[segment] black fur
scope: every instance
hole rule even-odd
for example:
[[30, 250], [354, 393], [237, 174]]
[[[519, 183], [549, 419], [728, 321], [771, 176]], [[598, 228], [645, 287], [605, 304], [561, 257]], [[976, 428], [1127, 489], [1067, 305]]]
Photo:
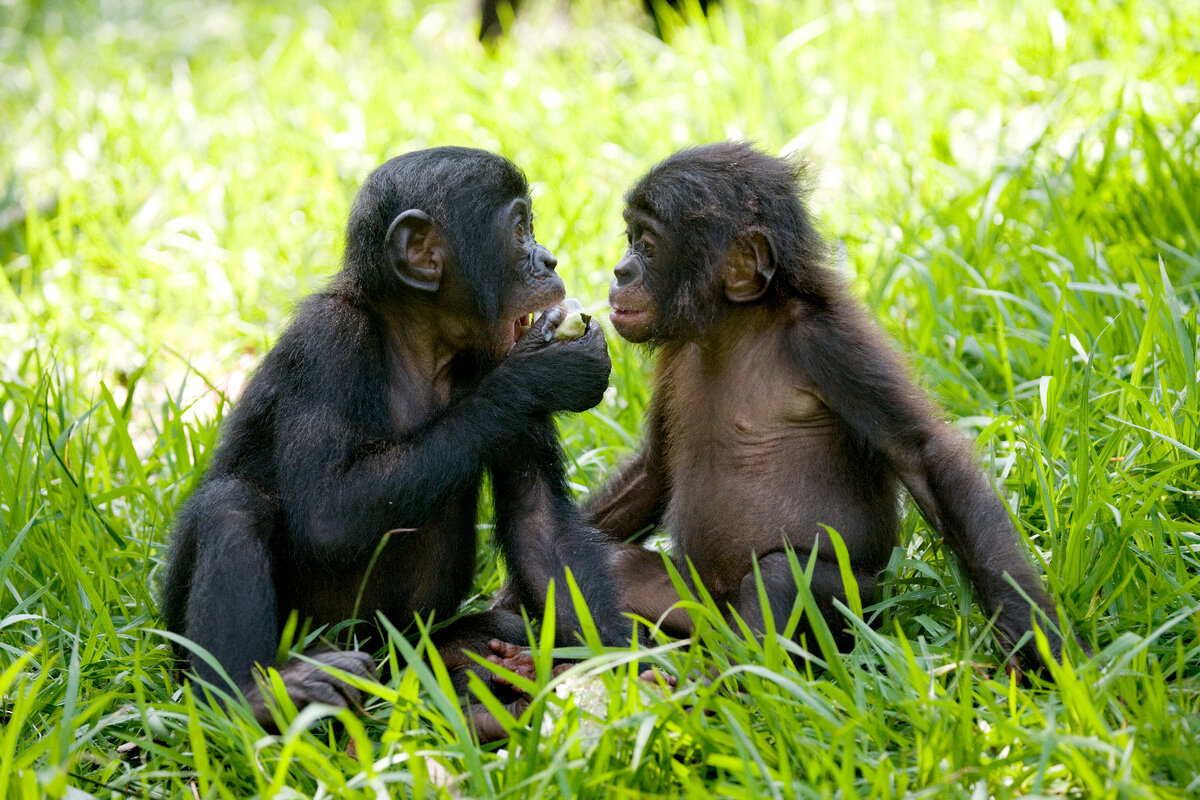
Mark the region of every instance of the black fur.
[[[628, 641], [601, 545], [569, 499], [549, 414], [561, 410], [582, 410], [600, 401], [610, 368], [597, 326], [578, 342], [520, 342], [506, 359], [495, 352], [495, 333], [511, 323], [501, 320], [503, 299], [523, 290], [524, 275], [535, 269], [553, 283], [553, 257], [528, 234], [512, 260], [512, 231], [498, 215], [508, 202], [528, 196], [527, 181], [509, 161], [491, 154], [460, 148], [442, 148], [396, 157], [373, 172], [359, 193], [348, 226], [344, 265], [327, 289], [308, 298], [258, 369], [224, 425], [212, 464], [178, 514], [161, 601], [166, 626], [211, 651], [236, 683], [249, 687], [253, 664], [274, 665], [282, 623], [292, 611], [312, 625], [332, 625], [356, 615], [372, 621], [378, 611], [403, 628], [417, 613], [443, 620], [454, 614], [472, 585], [476, 553], [476, 510], [484, 471], [494, 473], [497, 510], [496, 536], [529, 611], [539, 614], [550, 578], [564, 589], [563, 569], [572, 568], [607, 642]], [[401, 283], [389, 261], [384, 239], [393, 220], [411, 208], [425, 212], [450, 246], [441, 290], [420, 293]], [[493, 614], [459, 627], [467, 644], [521, 632], [520, 618], [494, 623]], [[443, 372], [404, 357], [424, 345], [443, 348], [456, 343]], [[568, 641], [579, 627], [570, 604], [557, 604], [559, 636]], [[190, 660], [195, 673], [212, 682], [216, 676], [203, 663]], [[373, 641], [374, 625], [359, 625], [360, 640]], [[459, 340], [436, 334], [450, 326]]]

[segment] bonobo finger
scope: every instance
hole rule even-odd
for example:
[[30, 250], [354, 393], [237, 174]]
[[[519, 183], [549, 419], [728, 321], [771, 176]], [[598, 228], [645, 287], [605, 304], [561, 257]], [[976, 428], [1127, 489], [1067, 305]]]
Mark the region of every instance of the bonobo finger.
[[583, 336], [578, 339], [578, 345], [586, 349], [601, 351], [607, 354], [607, 340], [602, 328], [599, 324], [593, 320], [588, 322], [586, 331]]
[[527, 336], [532, 334], [536, 342], [548, 342], [554, 340], [554, 331], [559, 326], [566, 315], [565, 309], [559, 304], [544, 311], [540, 317], [534, 322]]
[[537, 319], [533, 323], [527, 332], [512, 347], [509, 357], [522, 355], [539, 350], [549, 343], [554, 341], [554, 334], [555, 330], [566, 314], [561, 307], [555, 306], [547, 310]]
[[503, 739], [508, 738], [509, 734], [492, 713], [481, 705], [473, 706], [470, 716], [470, 724], [474, 730], [480, 744], [486, 744]]
[[378, 675], [374, 660], [370, 654], [356, 650], [354, 651], [334, 651], [338, 657], [325, 660], [329, 665], [351, 674], [373, 681], [378, 681]]
[[[531, 681], [536, 679], [537, 672], [536, 665], [532, 653], [523, 648], [497, 640], [492, 640], [500, 647], [492, 647], [495, 653], [488, 657], [489, 661], [515, 673]], [[512, 687], [511, 682], [502, 675], [493, 675], [491, 679], [499, 685]], [[489, 646], [493, 646], [490, 641]]]
[[[359, 651], [325, 650], [307, 655], [314, 661], [368, 680], [377, 681], [378, 677], [373, 658], [369, 654]], [[300, 665], [305, 662], [295, 662]]]
[[[510, 732], [502, 726], [498, 720], [483, 705], [474, 705], [469, 708], [471, 723], [481, 744], [491, 742], [508, 737]], [[525, 696], [505, 705], [506, 710], [515, 717], [520, 717], [532, 702]]]
[[523, 648], [517, 645], [497, 639], [493, 639], [488, 642], [488, 648], [499, 657], [504, 658], [511, 658], [519, 656], [523, 653]]

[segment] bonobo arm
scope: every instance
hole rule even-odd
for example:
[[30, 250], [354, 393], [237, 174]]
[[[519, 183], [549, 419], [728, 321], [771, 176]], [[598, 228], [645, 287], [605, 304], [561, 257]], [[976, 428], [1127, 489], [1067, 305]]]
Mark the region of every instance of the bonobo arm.
[[[1009, 578], [1054, 622], [1055, 607], [1019, 542], [1006, 507], [956, 431], [935, 419], [924, 397], [907, 376], [899, 358], [860, 308], [848, 301], [832, 301], [795, 327], [793, 354], [805, 376], [816, 384], [823, 399], [868, 445], [885, 456], [931, 526], [941, 535], [966, 569], [988, 615], [998, 612], [997, 628], [1011, 646], [1031, 630], [1032, 607], [1009, 583]], [[1021, 647], [1020, 656], [1030, 666], [1042, 664], [1032, 638]], [[1061, 640], [1053, 630], [1045, 630], [1055, 656], [1061, 652]]]
[[454, 497], [476, 485], [487, 462], [509, 451], [534, 421], [560, 409], [581, 410], [599, 402], [606, 387], [610, 365], [598, 326], [577, 341], [554, 342], [552, 337], [525, 336], [507, 359], [484, 376], [472, 391], [464, 393], [404, 437], [391, 434], [386, 397], [395, 390], [381, 354], [379, 338], [366, 314], [348, 303], [327, 297], [289, 330], [290, 339], [276, 346], [272, 367], [288, 364], [287, 379], [303, 376], [304, 384], [280, 395], [275, 463], [283, 466], [277, 480], [282, 506], [291, 515], [287, 523], [299, 549], [332, 568], [362, 560], [388, 530], [420, 527]]
[[608, 480], [587, 502], [585, 509], [590, 522], [611, 541], [620, 542], [645, 539], [660, 522], [668, 497], [668, 483], [662, 464], [663, 440], [660, 417], [653, 402], [648, 411], [647, 434], [641, 450], [631, 459], [620, 467], [616, 475]]
[[550, 579], [555, 581], [556, 638], [559, 644], [574, 644], [579, 624], [564, 574], [569, 567], [604, 644], [617, 647], [628, 643], [632, 624], [620, 614], [612, 565], [612, 549], [573, 503], [565, 477], [562, 450], [551, 422], [547, 420], [528, 429], [522, 445], [491, 466], [496, 510], [495, 535], [509, 568], [509, 586], [522, 606], [532, 610], [543, 610]]

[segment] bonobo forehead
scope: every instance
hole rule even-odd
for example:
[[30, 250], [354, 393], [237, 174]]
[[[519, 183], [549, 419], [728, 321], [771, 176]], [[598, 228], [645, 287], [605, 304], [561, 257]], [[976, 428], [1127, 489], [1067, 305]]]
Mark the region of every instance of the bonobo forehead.
[[623, 216], [628, 226], [632, 228], [641, 228], [657, 234], [662, 232], [664, 227], [661, 217], [653, 211], [645, 207], [639, 208], [626, 207]]
[[368, 200], [378, 204], [377, 211], [385, 215], [390, 211], [394, 215], [415, 207], [424, 211], [445, 229], [451, 229], [466, 219], [478, 220], [491, 214], [499, 203], [529, 194], [528, 183], [519, 169], [506, 158], [483, 150], [458, 147], [439, 147], [406, 154], [393, 158], [376, 169], [366, 180], [356, 206]]
[[742, 142], [722, 142], [679, 151], [653, 167], [631, 190], [626, 198], [627, 209], [661, 220], [672, 229], [723, 228], [732, 234], [751, 224], [785, 224], [795, 218], [798, 207], [797, 195], [798, 169], [788, 161], [765, 154]]

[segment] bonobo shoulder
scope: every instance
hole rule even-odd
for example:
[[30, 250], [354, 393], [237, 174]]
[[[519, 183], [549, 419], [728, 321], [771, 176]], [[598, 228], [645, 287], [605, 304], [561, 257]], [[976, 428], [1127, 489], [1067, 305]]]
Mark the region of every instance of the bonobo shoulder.
[[275, 346], [301, 363], [314, 360], [326, 367], [329, 358], [354, 358], [365, 354], [363, 347], [378, 347], [379, 336], [370, 311], [343, 295], [336, 293], [322, 292], [308, 297], [299, 306], [292, 322]]
[[777, 329], [783, 338], [784, 346], [794, 353], [798, 350], [821, 345], [826, 336], [833, 332], [837, 325], [837, 320], [841, 312], [827, 304], [818, 305], [799, 298], [790, 298], [776, 316], [778, 323]]
[[822, 345], [829, 347], [837, 340], [876, 333], [878, 326], [863, 304], [855, 298], [844, 294], [840, 294], [815, 302], [802, 298], [789, 298], [783, 318], [790, 335], [796, 344]]
[[297, 397], [327, 396], [330, 391], [346, 395], [362, 392], [380, 376], [380, 335], [369, 311], [336, 293], [319, 293], [306, 298], [297, 309], [292, 322], [265, 358], [258, 372], [267, 373], [280, 389], [294, 390]]
[[306, 298], [298, 307], [293, 325], [311, 326], [310, 331], [338, 339], [358, 339], [374, 331], [370, 313], [365, 305], [342, 293], [328, 291], [313, 294]]

